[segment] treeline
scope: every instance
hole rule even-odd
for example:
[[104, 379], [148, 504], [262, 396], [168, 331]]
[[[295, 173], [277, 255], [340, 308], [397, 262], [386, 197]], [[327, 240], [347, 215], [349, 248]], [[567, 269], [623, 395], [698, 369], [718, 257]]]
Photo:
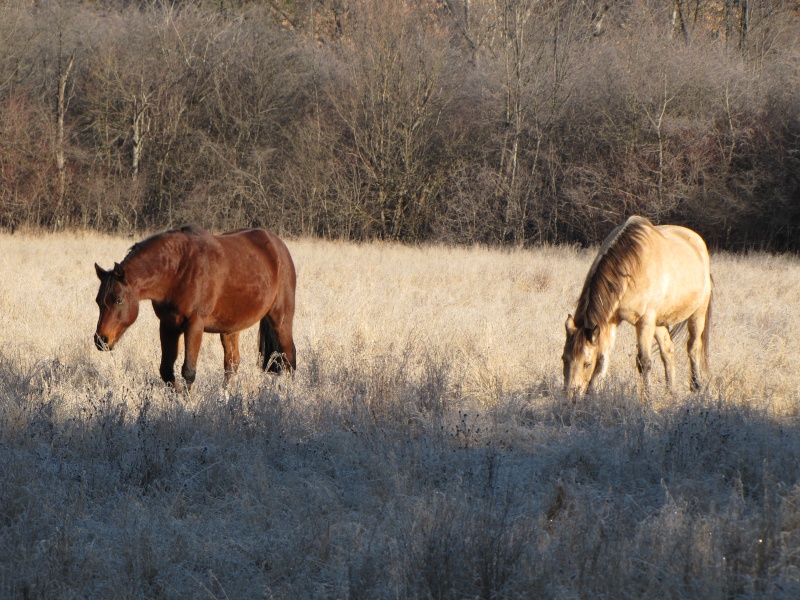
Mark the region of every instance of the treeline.
[[193, 222], [215, 230], [258, 224], [284, 233], [342, 238], [501, 244], [595, 241], [632, 213], [695, 227], [714, 247], [796, 250], [800, 248], [800, 11], [794, 0], [87, 0], [7, 0], [0, 5], [0, 227], [89, 228], [110, 231], [157, 229]]

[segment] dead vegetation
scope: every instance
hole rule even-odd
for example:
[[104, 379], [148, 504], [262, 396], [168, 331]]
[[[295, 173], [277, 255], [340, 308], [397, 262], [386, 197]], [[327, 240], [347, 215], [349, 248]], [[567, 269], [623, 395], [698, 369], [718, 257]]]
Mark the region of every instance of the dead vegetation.
[[[290, 240], [298, 271], [297, 344], [300, 362], [295, 378], [266, 376], [257, 368], [255, 333], [249, 330], [242, 340], [243, 369], [227, 395], [223, 393], [217, 341], [208, 335], [192, 397], [178, 397], [165, 388], [157, 375], [157, 326], [147, 308], [113, 353], [98, 353], [90, 342], [97, 314], [92, 263], [118, 259], [133, 240], [74, 234], [51, 236], [0, 236], [0, 593], [7, 597], [514, 597], [796, 597], [800, 590], [800, 430], [798, 426], [798, 339], [790, 327], [800, 305], [800, 265], [791, 257], [714, 255], [712, 261], [717, 290], [712, 346], [713, 385], [701, 395], [656, 396], [650, 405], [639, 404], [631, 332], [622, 329], [607, 389], [573, 406], [563, 403], [559, 362], [565, 312], [572, 308], [592, 254], [564, 247], [517, 252]], [[678, 373], [688, 378], [685, 360]]]
[[599, 243], [610, 229], [632, 214], [693, 227], [716, 249], [798, 250], [800, 235], [798, 134], [800, 19], [796, 2], [722, 0], [614, 2], [594, 0], [185, 0], [63, 0], [55, 1], [5, 0], [0, 13], [0, 228], [87, 229], [121, 233], [172, 228], [192, 221], [217, 230], [262, 224], [283, 234], [337, 239], [533, 246], [544, 243]]

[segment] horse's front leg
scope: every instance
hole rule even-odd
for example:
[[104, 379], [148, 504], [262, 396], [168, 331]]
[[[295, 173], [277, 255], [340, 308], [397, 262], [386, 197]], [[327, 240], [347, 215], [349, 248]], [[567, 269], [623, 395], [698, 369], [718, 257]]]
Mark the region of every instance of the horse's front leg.
[[666, 385], [669, 391], [673, 391], [674, 387], [675, 369], [675, 348], [670, 335], [669, 330], [665, 327], [660, 326], [655, 328], [655, 337], [658, 344], [665, 371]]
[[221, 341], [223, 346], [224, 354], [225, 385], [227, 386], [230, 380], [237, 371], [240, 363], [239, 342], [240, 332], [225, 334], [220, 334]]
[[610, 363], [610, 356], [615, 342], [618, 324], [614, 322], [610, 322], [605, 329], [601, 331], [600, 338], [598, 342], [598, 356], [594, 372], [590, 381], [589, 390], [595, 390], [600, 382], [604, 379], [609, 369]]
[[637, 331], [637, 345], [638, 349], [637, 360], [637, 367], [642, 376], [643, 382], [643, 391], [645, 398], [649, 398], [650, 394], [650, 372], [652, 367], [651, 352], [656, 328], [654, 320], [645, 317], [638, 322], [636, 327]]
[[184, 331], [185, 353], [184, 361], [181, 372], [182, 377], [186, 383], [187, 391], [190, 390], [193, 383], [196, 377], [196, 366], [201, 346], [204, 327], [203, 319], [194, 319], [189, 321]]
[[180, 384], [175, 380], [174, 367], [178, 354], [179, 341], [181, 332], [161, 321], [160, 323], [159, 330], [162, 354], [159, 372], [162, 379], [168, 384], [173, 386], [178, 391], [182, 390]]

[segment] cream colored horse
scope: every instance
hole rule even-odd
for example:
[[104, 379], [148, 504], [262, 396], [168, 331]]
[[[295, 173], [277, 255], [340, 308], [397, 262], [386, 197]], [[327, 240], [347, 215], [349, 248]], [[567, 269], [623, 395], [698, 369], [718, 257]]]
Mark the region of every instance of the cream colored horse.
[[653, 226], [646, 218], [633, 216], [606, 238], [587, 275], [574, 315], [569, 315], [566, 321], [566, 340], [563, 356], [565, 390], [571, 398], [583, 394], [607, 373], [618, 324], [625, 320], [636, 328], [638, 349], [637, 366], [643, 378], [645, 395], [650, 391], [651, 352], [654, 337], [658, 345], [665, 370], [667, 386], [672, 390], [675, 373], [675, 349], [669, 330], [685, 322], [688, 327], [688, 350], [691, 366], [691, 390], [698, 390], [701, 385], [701, 374], [708, 376], [708, 351], [713, 281], [710, 274], [710, 262], [706, 244], [698, 234], [684, 227], [667, 225]]

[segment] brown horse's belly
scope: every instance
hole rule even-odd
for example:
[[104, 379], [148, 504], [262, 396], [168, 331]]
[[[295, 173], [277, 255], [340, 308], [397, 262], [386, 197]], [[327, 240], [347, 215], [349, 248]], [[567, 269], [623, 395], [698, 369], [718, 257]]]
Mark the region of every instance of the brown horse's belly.
[[258, 322], [267, 312], [269, 306], [261, 306], [256, 309], [233, 311], [220, 311], [212, 314], [205, 319], [204, 331], [208, 333], [233, 333], [250, 327]]
[[[266, 307], [263, 312], [259, 310], [253, 311], [246, 311], [230, 314], [225, 313], [208, 315], [203, 320], [203, 331], [207, 333], [233, 333], [247, 328], [258, 322], [266, 312]], [[187, 322], [193, 319], [176, 309], [162, 305], [156, 306], [154, 302], [155, 312], [160, 321], [175, 329], [181, 330]]]

